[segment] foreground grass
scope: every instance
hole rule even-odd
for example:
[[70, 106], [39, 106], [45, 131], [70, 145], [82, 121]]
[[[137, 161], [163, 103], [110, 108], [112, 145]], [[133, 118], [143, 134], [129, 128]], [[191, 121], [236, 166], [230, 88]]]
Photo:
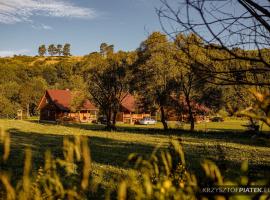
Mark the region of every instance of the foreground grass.
[[[50, 149], [55, 157], [62, 157], [62, 148], [63, 136], [83, 135], [89, 137], [91, 152], [93, 163], [93, 174], [106, 188], [108, 185], [113, 186], [114, 183], [109, 181], [112, 175], [123, 176], [129, 171], [131, 166], [125, 162], [129, 154], [135, 152], [147, 156], [158, 146], [166, 149], [172, 137], [180, 140], [184, 148], [189, 169], [199, 174], [200, 164], [202, 160], [207, 159], [213, 160], [220, 166], [225, 178], [233, 178], [238, 173], [242, 161], [248, 160], [250, 168], [249, 173], [250, 179], [270, 178], [270, 147], [269, 140], [264, 138], [251, 138], [251, 135], [244, 132], [240, 132], [245, 121], [230, 121], [222, 123], [208, 123], [205, 130], [205, 124], [199, 124], [196, 128], [203, 131], [191, 133], [187, 131], [173, 130], [169, 132], [163, 132], [160, 125], [149, 127], [140, 126], [120, 125], [117, 132], [110, 132], [104, 131], [102, 125], [72, 124], [67, 126], [48, 124], [41, 124], [34, 121], [26, 121], [0, 120], [0, 126], [10, 133], [11, 139], [11, 154], [8, 161], [5, 165], [1, 165], [0, 169], [8, 170], [12, 176], [12, 181], [16, 182], [17, 178], [21, 176], [23, 171], [24, 147], [31, 147], [33, 154], [33, 167], [36, 171], [43, 163], [43, 159], [45, 151]], [[237, 129], [239, 131], [227, 132], [223, 130]], [[218, 132], [209, 132], [211, 128]], [[235, 126], [228, 126], [231, 122]]]

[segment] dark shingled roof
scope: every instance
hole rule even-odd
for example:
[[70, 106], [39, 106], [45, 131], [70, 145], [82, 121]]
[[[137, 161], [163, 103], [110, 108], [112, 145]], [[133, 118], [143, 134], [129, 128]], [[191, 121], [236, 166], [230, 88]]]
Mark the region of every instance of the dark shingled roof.
[[[47, 90], [46, 93], [54, 103], [59, 109], [65, 111], [69, 111], [72, 99], [72, 95], [70, 90]], [[95, 106], [95, 105], [91, 103], [88, 99], [86, 99], [81, 109], [80, 107], [80, 110], [98, 110]]]

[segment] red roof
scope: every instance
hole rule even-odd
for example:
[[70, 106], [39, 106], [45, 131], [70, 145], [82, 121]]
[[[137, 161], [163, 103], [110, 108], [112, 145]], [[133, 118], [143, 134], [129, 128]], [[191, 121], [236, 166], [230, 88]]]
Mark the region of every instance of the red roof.
[[[48, 95], [49, 97], [59, 109], [64, 111], [68, 111], [70, 110], [70, 106], [72, 101], [72, 95], [70, 90], [47, 90], [45, 95]], [[82, 107], [80, 110], [99, 110], [87, 99], [86, 98]]]
[[[191, 104], [192, 109], [197, 112], [207, 113], [211, 112], [211, 109], [206, 106], [202, 104], [197, 103], [195, 100], [191, 100], [190, 104]], [[181, 104], [184, 111], [187, 112], [188, 112], [188, 106], [186, 101], [183, 95], [181, 95], [181, 96], [177, 98], [176, 96], [171, 96], [174, 101], [179, 102], [176, 104]]]
[[127, 94], [123, 100], [122, 100], [121, 104], [123, 108], [130, 112], [135, 112], [136, 108], [136, 101], [134, 97], [135, 96], [130, 95], [132, 94]]

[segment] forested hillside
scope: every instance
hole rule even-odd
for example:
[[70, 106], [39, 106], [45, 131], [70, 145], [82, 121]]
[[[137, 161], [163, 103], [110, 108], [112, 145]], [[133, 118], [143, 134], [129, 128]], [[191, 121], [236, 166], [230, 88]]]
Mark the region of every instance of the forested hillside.
[[77, 74], [76, 69], [80, 68], [84, 65], [84, 61], [87, 58], [79, 57], [40, 57], [20, 56], [16, 56], [11, 58], [0, 58], [0, 97], [1, 101], [0, 110], [0, 114], [14, 116], [19, 108], [26, 110], [29, 104], [30, 114], [32, 115], [36, 114], [36, 110], [37, 104], [43, 94], [45, 89], [50, 88], [72, 88], [76, 87], [76, 84], [81, 84], [81, 79], [76, 76]]

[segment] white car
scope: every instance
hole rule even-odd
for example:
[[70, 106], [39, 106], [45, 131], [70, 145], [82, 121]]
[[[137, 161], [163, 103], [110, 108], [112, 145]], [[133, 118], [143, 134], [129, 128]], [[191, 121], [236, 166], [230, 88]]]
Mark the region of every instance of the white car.
[[138, 124], [145, 125], [151, 124], [152, 125], [157, 123], [157, 121], [153, 119], [149, 118], [144, 118], [138, 121], [140, 123]]

